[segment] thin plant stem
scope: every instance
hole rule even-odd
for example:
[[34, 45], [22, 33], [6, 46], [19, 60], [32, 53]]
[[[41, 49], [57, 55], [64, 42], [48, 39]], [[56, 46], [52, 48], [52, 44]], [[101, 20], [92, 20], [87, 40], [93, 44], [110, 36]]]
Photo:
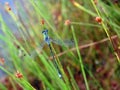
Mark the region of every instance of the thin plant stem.
[[78, 52], [79, 61], [82, 72], [85, 83], [86, 87], [86, 90], [89, 90], [89, 87], [86, 75], [84, 68], [83, 61], [82, 63], [82, 58], [80, 54], [79, 47], [78, 49], [77, 41], [74, 30], [73, 26], [71, 26], [72, 31], [75, 42], [76, 46], [77, 54]]
[[[109, 41], [109, 38], [104, 38], [106, 39], [103, 39], [99, 41], [94, 42], [83, 45], [78, 46], [79, 49], [84, 49], [89, 47], [92, 46], [103, 43]], [[70, 51], [76, 51], [76, 49], [78, 48], [74, 47], [70, 49], [69, 49], [58, 54], [55, 56], [59, 57], [69, 52]], [[115, 35], [113, 36], [111, 36], [112, 41], [113, 40], [117, 38], [119, 36]], [[49, 57], [49, 59], [52, 59], [52, 57]]]
[[[104, 23], [103, 21], [102, 23], [101, 23], [104, 30], [112, 45], [113, 50], [114, 48], [114, 47], [113, 43], [111, 39], [108, 31], [109, 31], [105, 24]], [[93, 0], [91, 0], [92, 3], [94, 8], [95, 8], [96, 11], [99, 17], [101, 17], [100, 13], [97, 8]], [[120, 59], [116, 51], [115, 50], [115, 55], [117, 58], [119, 63], [120, 63]]]

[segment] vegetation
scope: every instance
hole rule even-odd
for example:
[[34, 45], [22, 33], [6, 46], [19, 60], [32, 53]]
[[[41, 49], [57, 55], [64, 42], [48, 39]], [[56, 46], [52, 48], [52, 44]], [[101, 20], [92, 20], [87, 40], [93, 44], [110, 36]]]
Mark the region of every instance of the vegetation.
[[[2, 73], [0, 86], [0, 90], [120, 90], [119, 78], [120, 70], [119, 71], [120, 57], [119, 37], [120, 35], [120, 2], [117, 0], [13, 0], [14, 6], [6, 2], [0, 6], [1, 13], [0, 16], [0, 37], [1, 43], [0, 47], [4, 53], [4, 55], [0, 55], [0, 70], [1, 68], [0, 74]], [[44, 41], [43, 30], [48, 30], [48, 34], [51, 40], [50, 45]], [[58, 72], [63, 76], [59, 77]], [[55, 39], [56, 43], [53, 42]], [[5, 73], [1, 72], [4, 71]]]

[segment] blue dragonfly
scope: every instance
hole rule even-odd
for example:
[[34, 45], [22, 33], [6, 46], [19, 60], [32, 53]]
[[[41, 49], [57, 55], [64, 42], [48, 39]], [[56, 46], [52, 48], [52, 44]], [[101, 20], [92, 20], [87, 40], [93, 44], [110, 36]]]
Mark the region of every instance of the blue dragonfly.
[[37, 50], [39, 49], [41, 51], [45, 44], [47, 44], [49, 46], [50, 52], [53, 58], [53, 62], [55, 67], [56, 67], [58, 74], [61, 79], [62, 75], [60, 71], [56, 62], [56, 59], [55, 59], [53, 51], [51, 46], [51, 42], [52, 42], [59, 45], [64, 46], [74, 46], [74, 41], [70, 40], [61, 41], [57, 39], [51, 39], [48, 34], [48, 30], [46, 29], [42, 31], [42, 33], [44, 38], [44, 42], [39, 46], [38, 47], [37, 49], [36, 49], [32, 52], [30, 54], [31, 57], [35, 57], [36, 54], [37, 56], [36, 51]]
[[69, 46], [73, 47], [75, 44], [73, 40], [66, 40], [62, 41], [58, 39], [54, 39], [50, 38], [48, 34], [48, 30], [46, 29], [42, 31], [43, 37], [44, 37], [44, 41], [36, 48], [35, 47], [35, 51], [34, 49], [30, 54], [32, 57], [36, 57], [37, 53], [36, 55], [36, 51], [42, 51], [43, 48], [46, 43], [50, 48], [50, 43], [54, 43], [61, 46], [67, 46], [65, 47]]

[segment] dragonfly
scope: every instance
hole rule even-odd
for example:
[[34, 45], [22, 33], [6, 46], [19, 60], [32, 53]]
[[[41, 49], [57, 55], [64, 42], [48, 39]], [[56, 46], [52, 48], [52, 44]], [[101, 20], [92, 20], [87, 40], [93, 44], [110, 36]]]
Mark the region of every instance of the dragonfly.
[[[44, 42], [42, 44], [41, 42], [41, 46], [40, 44], [36, 49], [32, 51], [29, 55], [33, 58], [37, 55], [36, 51], [41, 51], [43, 48], [45, 44], [47, 44], [50, 50], [51, 56], [52, 54], [53, 62], [53, 63], [56, 69], [57, 69], [58, 75], [61, 79], [62, 75], [59, 68], [58, 67], [56, 60], [54, 56], [54, 55], [51, 45], [52, 42], [61, 46], [74, 46], [75, 45], [73, 40], [66, 40], [62, 41], [58, 39], [54, 39], [50, 38], [48, 34], [48, 30], [46, 29], [42, 31], [42, 34], [44, 38]], [[20, 54], [21, 54], [21, 53], [20, 52]]]
[[59, 40], [61, 39], [56, 39], [50, 38], [48, 34], [48, 30], [46, 29], [42, 31], [42, 34], [44, 38], [44, 41], [38, 46], [36, 46], [38, 47], [34, 49], [36, 50], [33, 50], [30, 54], [32, 57], [36, 57], [37, 56], [36, 51], [42, 51], [42, 50], [46, 43], [49, 47], [50, 48], [51, 47], [50, 44], [53, 43], [54, 43], [61, 46], [67, 46], [65, 47], [70, 46], [72, 47], [76, 45], [75, 44], [73, 40], [67, 40], [67, 39], [63, 41]]

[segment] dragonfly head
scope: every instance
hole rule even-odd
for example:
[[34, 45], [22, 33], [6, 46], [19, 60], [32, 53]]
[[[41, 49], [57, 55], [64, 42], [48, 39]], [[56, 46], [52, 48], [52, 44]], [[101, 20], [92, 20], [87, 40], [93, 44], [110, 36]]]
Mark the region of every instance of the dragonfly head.
[[46, 30], [48, 29], [44, 30], [43, 29], [42, 34], [47, 35], [48, 34], [48, 30]]

